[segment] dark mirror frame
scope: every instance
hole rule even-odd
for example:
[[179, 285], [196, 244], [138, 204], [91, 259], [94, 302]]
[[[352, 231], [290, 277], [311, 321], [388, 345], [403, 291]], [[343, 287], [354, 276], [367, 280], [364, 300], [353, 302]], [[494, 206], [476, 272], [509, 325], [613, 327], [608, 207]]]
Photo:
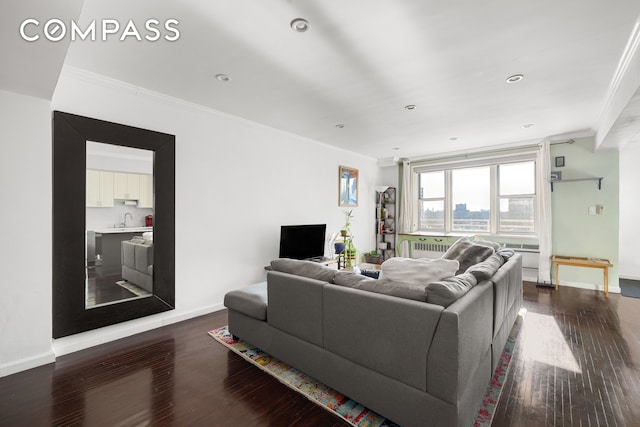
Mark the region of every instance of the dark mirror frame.
[[[53, 115], [53, 282], [53, 338], [58, 338], [174, 309], [175, 301], [175, 136], [167, 134], [61, 112], [54, 110]], [[154, 151], [154, 262], [153, 293], [151, 297], [127, 301], [86, 309], [85, 302], [86, 155], [86, 140]]]

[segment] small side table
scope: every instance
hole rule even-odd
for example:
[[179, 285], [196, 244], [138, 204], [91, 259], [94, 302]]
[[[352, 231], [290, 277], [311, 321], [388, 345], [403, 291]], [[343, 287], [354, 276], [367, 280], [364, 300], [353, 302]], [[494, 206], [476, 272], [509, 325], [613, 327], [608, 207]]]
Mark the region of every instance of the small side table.
[[578, 267], [599, 268], [603, 269], [604, 275], [604, 288], [605, 296], [608, 296], [608, 268], [614, 266], [608, 259], [590, 258], [582, 257], [560, 256], [556, 255], [552, 256], [552, 260], [555, 264], [555, 272], [556, 290], [558, 290], [559, 280], [558, 282], [559, 266], [562, 265]]

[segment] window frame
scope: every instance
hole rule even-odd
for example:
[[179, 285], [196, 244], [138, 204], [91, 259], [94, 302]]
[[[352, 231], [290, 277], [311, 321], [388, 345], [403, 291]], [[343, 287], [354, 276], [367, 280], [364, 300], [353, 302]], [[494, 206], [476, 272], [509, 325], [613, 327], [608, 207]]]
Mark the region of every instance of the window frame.
[[[460, 234], [465, 232], [493, 236], [510, 236], [533, 237], [537, 236], [537, 222], [538, 186], [537, 179], [538, 167], [535, 153], [521, 153], [516, 155], [477, 159], [413, 165], [412, 168], [414, 173], [416, 186], [415, 199], [417, 203], [415, 208], [417, 232], [432, 232], [448, 234]], [[489, 231], [479, 230], [453, 230], [453, 193], [452, 170], [457, 169], [462, 169], [478, 167], [490, 167], [490, 208]], [[513, 198], [533, 198], [533, 232], [500, 231], [500, 200]], [[534, 166], [533, 186], [534, 194], [500, 195], [499, 169], [500, 165], [523, 163], [532, 162]], [[440, 201], [444, 202], [444, 229], [422, 229], [422, 217], [419, 211], [422, 201]], [[422, 173], [436, 172], [444, 170], [445, 178], [445, 189], [443, 198], [420, 198], [420, 181]]]
[[[448, 214], [447, 199], [449, 198], [447, 192], [450, 187], [449, 183], [451, 178], [450, 171], [444, 170], [433, 170], [432, 172], [444, 172], [444, 191], [442, 197], [420, 197], [420, 191], [421, 187], [420, 183], [421, 175], [419, 172], [417, 179], [418, 179], [418, 209], [421, 205], [421, 202], [425, 202], [442, 201], [443, 205], [444, 217], [444, 229], [429, 229], [421, 230], [419, 231], [438, 232], [443, 232], [447, 227], [447, 223], [450, 219]], [[418, 219], [419, 224], [420, 222], [421, 216], [419, 214]], [[418, 225], [419, 230], [420, 229], [420, 225]]]

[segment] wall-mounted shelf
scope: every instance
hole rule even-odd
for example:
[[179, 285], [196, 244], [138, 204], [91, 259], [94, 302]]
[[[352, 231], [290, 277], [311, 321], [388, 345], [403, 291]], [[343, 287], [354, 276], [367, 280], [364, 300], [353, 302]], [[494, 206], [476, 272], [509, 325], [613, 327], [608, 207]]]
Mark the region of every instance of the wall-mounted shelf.
[[588, 181], [597, 181], [598, 189], [601, 190], [601, 185], [603, 178], [604, 177], [589, 177], [585, 178], [566, 179], [560, 180], [550, 180], [551, 188], [552, 193], [554, 189], [554, 184], [559, 183], [569, 182]]

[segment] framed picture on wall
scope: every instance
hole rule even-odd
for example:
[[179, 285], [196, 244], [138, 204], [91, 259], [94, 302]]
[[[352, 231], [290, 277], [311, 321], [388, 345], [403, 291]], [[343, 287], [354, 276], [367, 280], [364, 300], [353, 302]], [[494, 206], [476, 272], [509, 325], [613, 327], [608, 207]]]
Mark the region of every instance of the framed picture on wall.
[[358, 207], [358, 169], [343, 166], [339, 166], [339, 206], [350, 207]]

